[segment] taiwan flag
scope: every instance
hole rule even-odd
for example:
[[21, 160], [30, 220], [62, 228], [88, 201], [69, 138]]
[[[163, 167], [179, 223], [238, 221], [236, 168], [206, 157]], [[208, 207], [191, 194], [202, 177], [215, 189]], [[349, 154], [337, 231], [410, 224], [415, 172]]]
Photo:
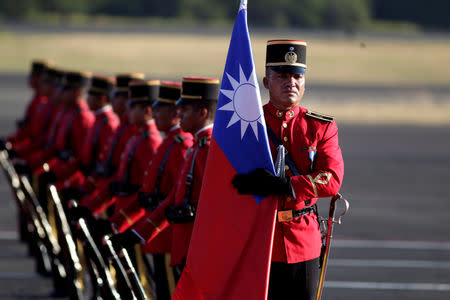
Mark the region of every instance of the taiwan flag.
[[240, 9], [233, 30], [221, 86], [213, 132], [196, 218], [186, 265], [174, 293], [172, 299], [205, 299], [210, 300], [233, 299], [259, 300], [267, 298], [269, 275], [277, 202], [276, 198], [239, 195], [231, 183], [236, 173], [248, 173], [257, 168], [265, 168], [275, 173], [268, 141], [257, 79], [247, 25], [247, 1], [241, 0]]

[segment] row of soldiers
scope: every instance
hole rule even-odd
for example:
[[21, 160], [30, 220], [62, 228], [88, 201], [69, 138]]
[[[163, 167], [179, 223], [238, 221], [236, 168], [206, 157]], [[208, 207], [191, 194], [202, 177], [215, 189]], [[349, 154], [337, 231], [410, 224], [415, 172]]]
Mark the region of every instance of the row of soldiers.
[[[141, 295], [133, 290], [128, 278], [117, 277], [107, 293], [110, 297], [168, 299], [183, 269], [186, 259], [209, 146], [219, 90], [219, 79], [184, 77], [181, 83], [156, 80], [145, 80], [143, 73], [118, 74], [115, 78], [83, 72], [61, 70], [46, 61], [33, 61], [28, 83], [35, 93], [17, 132], [2, 140], [1, 151], [6, 151], [15, 171], [32, 181], [38, 203], [43, 209], [58, 241], [62, 243], [61, 213], [68, 221], [78, 257], [83, 257], [85, 270], [91, 270], [91, 278], [109, 270], [108, 259], [102, 250], [105, 245], [104, 238], [110, 236], [114, 251], [128, 250], [134, 268], [140, 279]], [[75, 299], [86, 293], [78, 275], [74, 278], [52, 274], [55, 280], [55, 296], [70, 296]], [[90, 257], [86, 242], [77, 232], [76, 223], [83, 219], [88, 226], [88, 236], [95, 241], [90, 246], [98, 250], [106, 263], [103, 270], [94, 262], [99, 259]], [[21, 211], [21, 237], [30, 242], [29, 225], [25, 213]], [[40, 273], [51, 272], [38, 250], [37, 268]], [[95, 296], [107, 298], [103, 288], [93, 287]], [[58, 211], [57, 201], [61, 201], [63, 210]], [[68, 262], [58, 258], [67, 269]], [[100, 285], [96, 278], [94, 285]]]
[[[34, 62], [29, 82], [36, 94], [18, 131], [0, 144], [0, 162], [10, 178], [18, 203], [22, 206], [23, 236], [32, 231], [35, 253], [43, 253], [39, 249], [48, 250], [57, 294], [70, 290], [73, 299], [81, 298], [83, 274], [88, 274], [94, 291], [90, 294], [105, 299], [168, 299], [185, 266], [209, 147], [219, 92], [219, 80], [215, 78], [184, 77], [181, 83], [147, 80], [139, 73], [117, 75], [115, 79], [82, 72], [64, 72], [44, 62]], [[262, 167], [236, 176], [227, 185], [235, 194], [269, 196], [266, 201], [276, 201], [277, 212], [273, 235], [267, 299], [313, 299], [320, 296], [323, 285], [336, 200], [343, 199], [338, 193], [343, 180], [344, 164], [338, 138], [338, 129], [333, 117], [309, 111], [300, 105], [306, 86], [306, 42], [297, 40], [269, 40], [267, 44], [264, 84], [269, 93], [269, 101], [262, 109], [272, 157], [286, 157], [277, 165], [285, 176], [277, 176]], [[323, 197], [332, 197], [328, 231], [320, 230], [317, 203]], [[232, 126], [241, 117], [234, 101], [225, 105], [236, 110], [227, 126]], [[43, 258], [39, 270], [49, 270]], [[86, 90], [88, 95], [87, 105], [84, 98]], [[245, 75], [240, 68], [241, 79]]]

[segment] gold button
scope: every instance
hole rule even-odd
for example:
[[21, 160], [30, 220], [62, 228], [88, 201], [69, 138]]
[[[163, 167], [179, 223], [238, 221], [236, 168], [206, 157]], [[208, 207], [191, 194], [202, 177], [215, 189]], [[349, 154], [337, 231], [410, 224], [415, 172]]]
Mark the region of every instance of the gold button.
[[288, 117], [293, 117], [294, 115], [294, 111], [289, 111], [288, 115], [290, 116]]
[[290, 169], [288, 165], [285, 165], [285, 171], [288, 171]]
[[287, 139], [289, 138], [285, 137], [282, 139], [286, 142], [289, 140]]
[[283, 113], [281, 111], [277, 110], [276, 114], [278, 117], [282, 117], [283, 115]]
[[289, 196], [285, 199], [289, 202], [293, 200], [293, 198]]
[[283, 128], [287, 128], [287, 124], [285, 123], [282, 124]]

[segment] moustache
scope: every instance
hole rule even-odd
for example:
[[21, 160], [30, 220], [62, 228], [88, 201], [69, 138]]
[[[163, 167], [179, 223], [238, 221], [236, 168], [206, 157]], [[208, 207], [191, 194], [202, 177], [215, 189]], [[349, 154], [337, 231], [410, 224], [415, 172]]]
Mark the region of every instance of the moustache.
[[297, 92], [298, 94], [298, 89], [295, 87], [289, 86], [287, 86], [283, 88], [283, 91], [288, 91], [291, 92], [289, 91]]

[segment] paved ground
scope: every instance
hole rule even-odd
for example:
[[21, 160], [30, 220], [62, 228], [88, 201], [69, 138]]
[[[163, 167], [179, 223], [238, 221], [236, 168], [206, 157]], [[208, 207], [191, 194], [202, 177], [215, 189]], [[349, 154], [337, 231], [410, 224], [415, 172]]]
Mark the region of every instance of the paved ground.
[[[346, 172], [342, 192], [351, 203], [351, 208], [342, 225], [336, 227], [335, 237], [323, 299], [327, 300], [350, 299], [425, 299], [450, 299], [450, 192], [448, 188], [450, 160], [450, 127], [355, 126], [342, 124], [340, 128], [340, 138], [346, 166]], [[51, 289], [51, 281], [35, 275], [33, 262], [27, 257], [25, 247], [16, 240], [15, 207], [3, 175], [0, 175], [0, 241], [2, 250], [0, 254], [0, 299], [46, 299]], [[24, 85], [22, 75], [9, 76], [2, 74], [0, 78], [0, 136], [13, 130], [13, 122], [21, 113], [29, 95]], [[323, 199], [320, 203], [321, 210], [326, 211], [329, 200]], [[325, 93], [327, 88], [316, 90]]]

